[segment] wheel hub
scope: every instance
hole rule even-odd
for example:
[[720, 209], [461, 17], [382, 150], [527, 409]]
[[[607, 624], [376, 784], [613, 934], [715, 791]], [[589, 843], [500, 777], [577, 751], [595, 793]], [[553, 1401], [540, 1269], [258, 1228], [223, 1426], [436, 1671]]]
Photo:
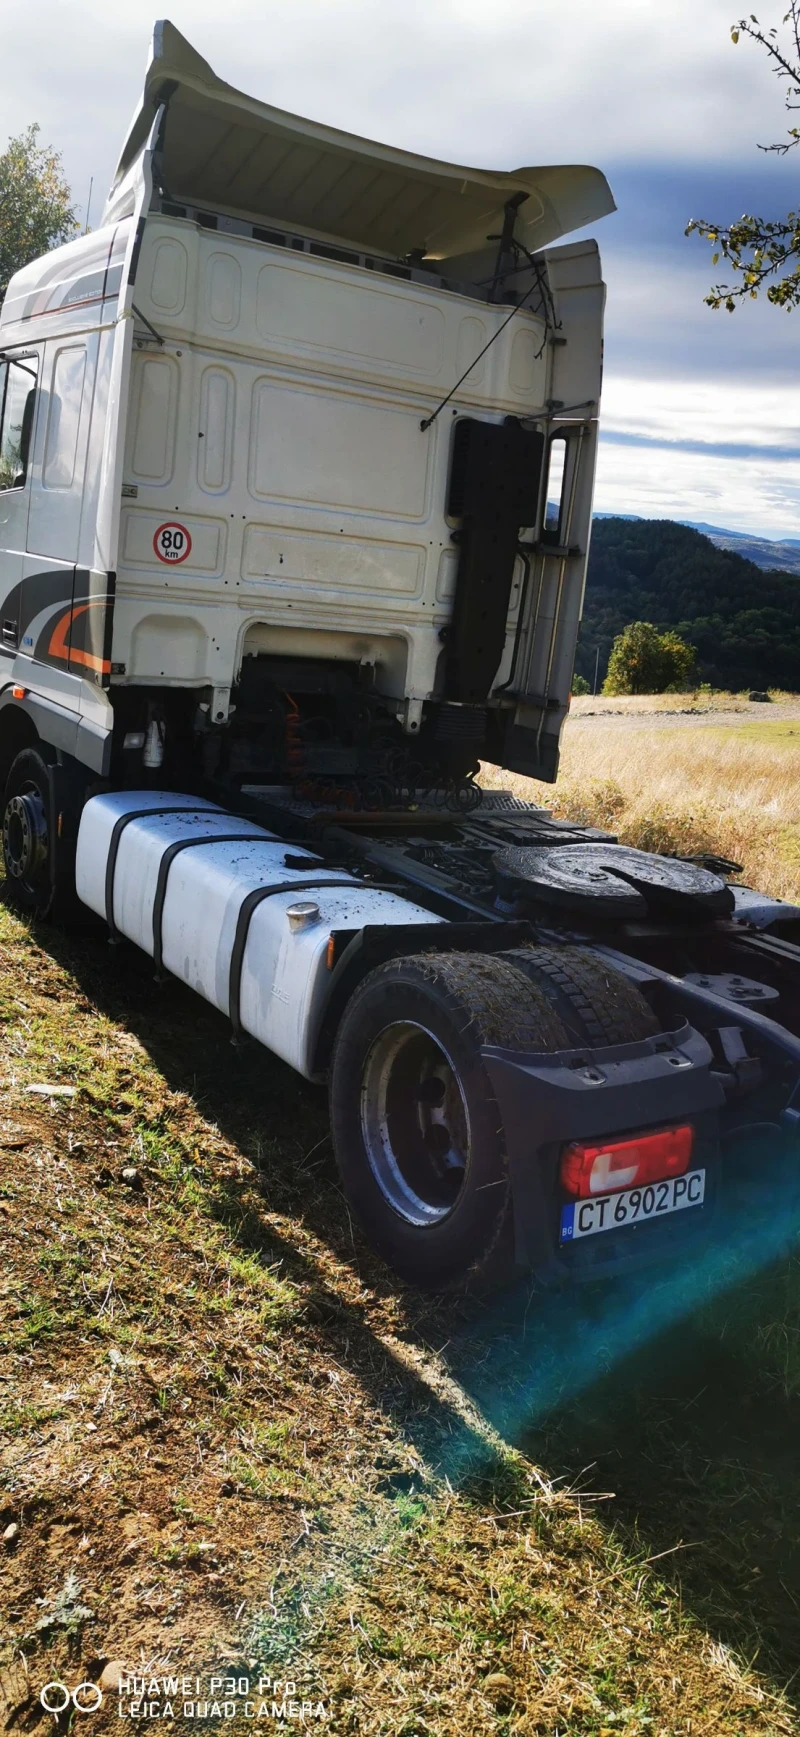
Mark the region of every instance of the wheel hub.
[[456, 1203], [465, 1177], [470, 1137], [466, 1102], [454, 1064], [431, 1033], [412, 1023], [390, 1025], [378, 1036], [366, 1060], [361, 1093], [361, 1119], [364, 1144], [373, 1175], [387, 1202], [408, 1222], [421, 1226], [432, 1224], [449, 1215]]
[[11, 797], [6, 805], [3, 824], [3, 840], [6, 869], [13, 878], [26, 882], [37, 881], [47, 864], [49, 843], [45, 807], [39, 791], [32, 787]]

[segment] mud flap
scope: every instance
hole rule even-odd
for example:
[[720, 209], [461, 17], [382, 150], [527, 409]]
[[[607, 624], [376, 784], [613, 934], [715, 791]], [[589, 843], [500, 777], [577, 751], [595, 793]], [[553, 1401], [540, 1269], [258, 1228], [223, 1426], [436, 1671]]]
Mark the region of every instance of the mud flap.
[[[557, 1166], [561, 1148], [573, 1140], [618, 1137], [691, 1119], [703, 1128], [703, 1139], [713, 1158], [717, 1151], [717, 1112], [725, 1100], [720, 1082], [711, 1075], [712, 1051], [705, 1038], [686, 1023], [675, 1031], [620, 1045], [545, 1054], [527, 1054], [486, 1046], [480, 1052], [501, 1112], [512, 1187], [516, 1261], [547, 1285], [578, 1276], [559, 1250]], [[605, 1270], [621, 1265], [615, 1253]]]

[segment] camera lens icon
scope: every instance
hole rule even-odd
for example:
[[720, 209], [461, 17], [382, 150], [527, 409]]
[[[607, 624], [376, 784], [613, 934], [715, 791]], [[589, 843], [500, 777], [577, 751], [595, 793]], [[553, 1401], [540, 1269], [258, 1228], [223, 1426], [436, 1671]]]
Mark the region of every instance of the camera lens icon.
[[97, 1711], [102, 1703], [102, 1692], [96, 1683], [84, 1681], [71, 1690], [62, 1682], [55, 1680], [45, 1685], [39, 1694], [40, 1703], [45, 1710], [54, 1714], [62, 1714], [71, 1704], [78, 1713], [87, 1713]]

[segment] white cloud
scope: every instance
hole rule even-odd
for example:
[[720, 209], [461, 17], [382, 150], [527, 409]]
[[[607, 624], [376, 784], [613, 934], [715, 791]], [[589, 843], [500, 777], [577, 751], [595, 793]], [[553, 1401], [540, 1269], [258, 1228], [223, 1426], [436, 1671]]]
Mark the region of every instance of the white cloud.
[[661, 447], [634, 449], [600, 441], [595, 506], [601, 512], [710, 523], [721, 527], [775, 537], [800, 537], [800, 459], [777, 464], [771, 459], [719, 457], [712, 451], [702, 455]]
[[704, 441], [712, 445], [734, 443], [759, 447], [796, 447], [800, 463], [800, 405], [795, 385], [739, 379], [724, 381], [692, 378], [664, 380], [611, 376], [604, 386], [601, 421], [606, 432], [623, 433], [666, 442]]
[[[595, 500], [596, 510], [704, 522], [776, 538], [800, 535], [800, 416], [795, 388], [777, 381], [677, 379], [621, 377], [606, 380], [601, 411], [601, 430], [611, 439], [601, 440]], [[612, 437], [621, 435], [646, 445], [622, 443]]]

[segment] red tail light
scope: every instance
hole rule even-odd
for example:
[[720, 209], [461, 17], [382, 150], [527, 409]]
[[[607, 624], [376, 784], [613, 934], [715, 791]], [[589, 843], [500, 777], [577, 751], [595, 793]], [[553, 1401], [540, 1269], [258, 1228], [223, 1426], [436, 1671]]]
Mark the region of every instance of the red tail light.
[[686, 1124], [624, 1141], [598, 1143], [579, 1142], [571, 1144], [563, 1151], [560, 1167], [560, 1181], [565, 1192], [575, 1198], [585, 1198], [648, 1184], [686, 1173], [689, 1166], [694, 1143], [694, 1128]]

